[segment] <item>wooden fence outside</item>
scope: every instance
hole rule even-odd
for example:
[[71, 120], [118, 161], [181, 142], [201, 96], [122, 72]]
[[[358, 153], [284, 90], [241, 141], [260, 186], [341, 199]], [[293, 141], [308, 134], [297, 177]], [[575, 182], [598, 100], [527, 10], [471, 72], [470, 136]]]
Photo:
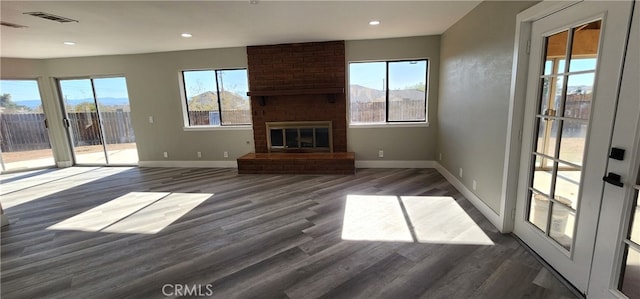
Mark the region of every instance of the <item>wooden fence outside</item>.
[[[46, 149], [50, 148], [50, 141], [44, 122], [46, 117], [41, 113], [12, 114], [2, 113], [0, 117], [0, 147], [3, 152], [8, 152]], [[98, 145], [102, 143], [97, 112], [84, 112], [82, 113], [69, 113], [68, 115], [73, 135], [74, 146], [93, 145]], [[117, 112], [102, 112], [102, 117], [105, 136], [107, 144], [135, 143], [135, 136], [131, 123], [131, 112], [115, 111]], [[372, 102], [364, 103], [363, 102], [351, 103], [351, 122], [368, 123], [385, 121], [385, 102]], [[413, 120], [424, 119], [425, 115], [424, 101], [403, 101], [400, 103], [392, 102], [389, 108], [389, 120]], [[189, 111], [190, 125], [220, 125], [219, 113], [215, 111]], [[250, 124], [252, 119], [250, 110], [227, 110], [222, 112], [223, 124]]]
[[8, 152], [45, 149], [50, 148], [50, 141], [44, 124], [45, 118], [44, 114], [40, 113], [18, 114], [10, 114], [2, 113], [0, 116], [0, 147], [3, 152]]
[[[389, 106], [389, 121], [405, 121], [424, 120], [426, 116], [426, 109], [424, 101], [405, 100], [401, 101], [392, 101]], [[356, 102], [350, 104], [351, 114], [351, 121], [355, 123], [385, 122], [386, 107], [386, 102]]]
[[[4, 152], [26, 151], [30, 150], [47, 149], [51, 147], [49, 137], [44, 122], [46, 117], [41, 113], [11, 114], [3, 113], [0, 116], [0, 148]], [[96, 112], [89, 113], [69, 113], [68, 115], [73, 135], [73, 140], [74, 146], [93, 145], [97, 145], [102, 143], [100, 133], [98, 116]], [[135, 137], [131, 123], [131, 117], [130, 112], [116, 111], [118, 112], [103, 112], [102, 117], [106, 142], [109, 144], [130, 143], [135, 143]]]
[[[100, 133], [99, 121], [97, 112], [84, 112], [82, 113], [69, 113], [68, 115], [73, 135], [73, 140], [74, 146], [97, 145], [102, 144]], [[114, 112], [103, 112], [101, 113], [104, 130], [105, 138], [107, 144], [135, 143], [135, 135], [131, 123], [131, 116], [130, 112], [116, 111]]]
[[[220, 125], [220, 113], [217, 111], [189, 111], [189, 115], [190, 125]], [[222, 122], [227, 125], [242, 124], [251, 124], [252, 122], [251, 110], [222, 110]]]

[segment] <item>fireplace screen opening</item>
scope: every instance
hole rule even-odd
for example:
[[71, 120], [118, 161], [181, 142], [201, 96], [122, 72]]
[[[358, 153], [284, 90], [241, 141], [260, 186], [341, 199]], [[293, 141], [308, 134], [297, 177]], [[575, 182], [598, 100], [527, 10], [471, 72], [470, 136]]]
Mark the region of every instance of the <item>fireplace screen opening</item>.
[[331, 121], [324, 122], [270, 122], [266, 123], [268, 138], [267, 137], [269, 152], [333, 152], [332, 148]]

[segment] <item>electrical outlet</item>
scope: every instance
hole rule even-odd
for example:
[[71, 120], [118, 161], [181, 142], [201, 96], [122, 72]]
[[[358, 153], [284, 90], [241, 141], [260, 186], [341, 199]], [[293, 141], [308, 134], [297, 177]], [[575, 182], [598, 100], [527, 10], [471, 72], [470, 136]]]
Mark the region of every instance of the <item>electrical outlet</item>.
[[150, 124], [153, 124], [154, 123], [154, 119], [153, 116], [149, 116], [148, 120]]
[[198, 158], [202, 158], [202, 154], [199, 150], [197, 153], [197, 156]]
[[228, 151], [224, 151], [223, 153], [223, 157], [225, 158], [228, 158], [229, 156]]
[[439, 160], [442, 161], [442, 153], [439, 153]]
[[463, 168], [459, 168], [459, 177], [462, 178], [463, 176]]
[[477, 184], [476, 180], [473, 180], [472, 183], [472, 188], [475, 192], [477, 188]]
[[384, 151], [383, 150], [379, 150], [378, 152], [378, 156], [379, 158], [383, 158], [384, 156]]
[[168, 152], [163, 152], [163, 154], [164, 158], [168, 158]]

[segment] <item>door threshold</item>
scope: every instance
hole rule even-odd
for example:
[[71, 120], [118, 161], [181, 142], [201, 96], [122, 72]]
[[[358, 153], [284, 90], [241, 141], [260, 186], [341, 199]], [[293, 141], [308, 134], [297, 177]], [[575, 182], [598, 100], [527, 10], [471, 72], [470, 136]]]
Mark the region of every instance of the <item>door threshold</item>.
[[548, 263], [515, 234], [511, 233], [510, 235], [524, 248], [534, 256], [538, 262], [539, 262], [559, 281], [574, 295], [579, 298], [584, 299], [586, 298], [586, 295], [582, 293], [558, 272]]

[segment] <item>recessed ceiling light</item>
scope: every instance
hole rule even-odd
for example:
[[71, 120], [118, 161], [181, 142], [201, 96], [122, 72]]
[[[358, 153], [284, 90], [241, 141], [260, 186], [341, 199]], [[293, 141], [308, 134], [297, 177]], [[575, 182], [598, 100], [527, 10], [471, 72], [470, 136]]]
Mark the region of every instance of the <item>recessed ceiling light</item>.
[[75, 42], [67, 41], [63, 42], [64, 45], [67, 45], [72, 46], [76, 44]]
[[258, 4], [258, 0], [250, 0], [249, 3], [251, 4], [255, 4], [253, 5]]
[[192, 36], [192, 34], [188, 33], [182, 33], [181, 36], [187, 38], [193, 37]]
[[376, 20], [373, 20], [369, 22], [369, 25], [374, 26], [376, 26], [380, 24], [380, 21]]

